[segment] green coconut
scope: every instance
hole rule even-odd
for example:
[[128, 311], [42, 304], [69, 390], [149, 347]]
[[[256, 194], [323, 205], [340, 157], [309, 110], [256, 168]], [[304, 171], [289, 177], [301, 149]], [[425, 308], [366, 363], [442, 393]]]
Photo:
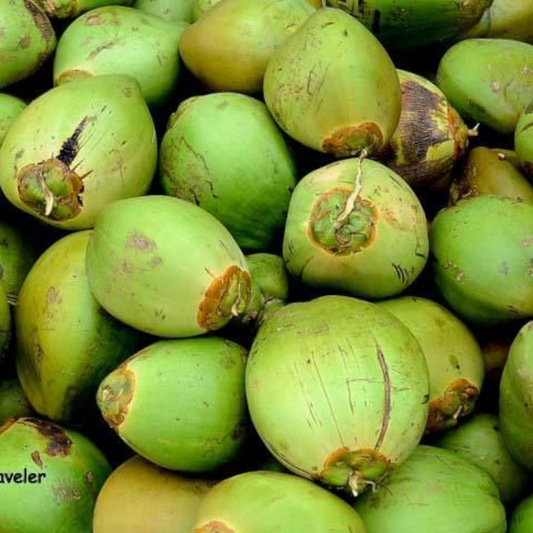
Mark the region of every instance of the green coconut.
[[169, 22], [185, 22], [189, 23], [193, 21], [193, 8], [196, 4], [195, 0], [135, 0], [132, 7], [144, 12], [160, 16]]
[[191, 478], [168, 471], [149, 462], [138, 456], [134, 456], [119, 466], [105, 482], [98, 496], [94, 513], [93, 533], [117, 533], [122, 532], [139, 533], [143, 532], [160, 533], [190, 533], [196, 512], [201, 500], [209, 491], [216, 482], [209, 480]]
[[500, 500], [498, 489], [487, 472], [472, 464], [458, 454], [447, 450], [429, 446], [419, 446], [403, 466], [392, 473], [388, 481], [381, 490], [366, 494], [356, 500], [354, 506], [365, 523], [368, 533], [410, 533], [428, 531], [435, 533], [448, 533], [454, 531], [465, 533], [506, 533], [506, 520], [505, 509]]
[[0, 93], [0, 146], [1, 146], [9, 128], [15, 120], [25, 108], [27, 104], [17, 97], [4, 93]]
[[16, 364], [20, 381], [30, 402], [37, 412], [57, 422], [70, 422], [81, 419], [94, 399], [94, 395], [102, 379], [123, 360], [137, 350], [138, 334], [114, 319], [103, 310], [91, 293], [85, 270], [86, 249], [92, 231], [83, 231], [66, 236], [47, 249], [32, 268], [21, 290], [15, 312], [16, 339], [17, 343]]
[[149, 106], [158, 106], [166, 103], [176, 89], [180, 72], [179, 40], [187, 24], [168, 21], [159, 16], [147, 13], [129, 7], [109, 6], [93, 10], [75, 20], [62, 35], [59, 41], [54, 60], [54, 82], [56, 86], [78, 79], [109, 74], [129, 75], [139, 82], [143, 95]]
[[159, 341], [149, 346], [122, 364], [101, 382], [96, 400], [104, 418], [128, 446], [148, 460], [165, 468], [187, 472], [208, 472], [230, 462], [240, 450], [246, 432], [247, 414], [244, 385], [245, 349], [235, 343], [216, 337]]
[[119, 75], [109, 75], [77, 80], [50, 90], [32, 102], [13, 123], [0, 150], [0, 186], [8, 200], [21, 210], [53, 226], [70, 230], [88, 229], [92, 227], [97, 214], [109, 203], [119, 199], [143, 195], [147, 192], [156, 169], [157, 159], [157, 143], [154, 125], [138, 84], [133, 78]]
[[363, 2], [358, 0], [327, 0], [328, 5], [344, 10], [353, 15], [370, 30], [388, 47], [395, 50], [406, 50], [416, 48], [423, 49], [428, 46], [433, 46], [445, 43], [476, 24], [490, 5], [492, 0], [477, 0], [462, 2], [455, 0], [367, 0]]
[[499, 428], [499, 421], [496, 415], [485, 413], [480, 413], [475, 415], [461, 426], [446, 432], [433, 444], [459, 454], [469, 462], [487, 471], [498, 487], [503, 504], [511, 504], [522, 498], [529, 488], [531, 477], [530, 472], [515, 462], [507, 449]]
[[4, 423], [10, 417], [16, 418], [30, 416], [34, 414], [34, 411], [27, 399], [18, 379], [16, 378], [8, 378], [0, 381], [0, 425]]
[[108, 207], [98, 218], [88, 246], [86, 263], [88, 280], [94, 296], [108, 312], [123, 322], [139, 330], [162, 337], [188, 337], [219, 329], [246, 310], [250, 299], [250, 276], [244, 256], [228, 231], [211, 215], [193, 204], [174, 198], [162, 196], [147, 196], [116, 202]]
[[529, 42], [533, 42], [533, 5], [530, 0], [493, 0], [490, 6], [485, 11], [482, 17], [475, 26], [459, 37], [463, 39], [476, 38], [490, 38], [511, 39]]
[[531, 495], [525, 499], [513, 510], [509, 525], [508, 533], [531, 533], [533, 526], [533, 495]]
[[443, 297], [459, 316], [475, 324], [488, 326], [533, 317], [533, 235], [531, 231], [533, 224], [533, 206], [516, 200], [490, 195], [465, 200], [440, 212], [432, 222], [430, 233], [430, 244], [435, 281]]
[[327, 296], [303, 303], [293, 303], [279, 310], [262, 325], [253, 344], [246, 371], [246, 390], [249, 407], [254, 426], [270, 452], [287, 468], [294, 473], [338, 489], [346, 488], [356, 495], [381, 482], [393, 468], [404, 462], [420, 441], [427, 420], [429, 391], [428, 370], [421, 347], [410, 331], [390, 313], [371, 303], [343, 296]]
[[423, 208], [409, 185], [394, 172], [381, 164], [370, 160], [349, 159], [328, 165], [310, 173], [299, 182], [292, 196], [283, 240], [283, 255], [288, 271], [307, 285], [337, 289], [365, 298], [386, 298], [400, 293], [413, 283], [425, 266], [428, 255], [427, 223]]
[[533, 321], [523, 326], [512, 343], [507, 361], [503, 371], [500, 386], [500, 396], [499, 407], [500, 427], [505, 443], [514, 459], [529, 470], [533, 470], [533, 413], [531, 409], [533, 402], [533, 362], [531, 356], [531, 352], [533, 348]]
[[215, 486], [201, 501], [192, 531], [196, 533], [271, 533], [275, 531], [279, 533], [293, 533], [297, 532], [322, 533], [329, 531], [337, 533], [366, 533], [366, 529], [360, 517], [348, 504], [336, 496], [306, 480], [284, 473], [264, 471], [256, 471], [242, 474], [226, 479]]
[[502, 196], [533, 204], [533, 187], [524, 175], [516, 159], [515, 153], [508, 154], [504, 151], [483, 147], [476, 147], [469, 151], [465, 166], [454, 176], [450, 188], [449, 202], [452, 206], [460, 200], [482, 195], [495, 195]]
[[464, 119], [480, 123], [502, 134], [509, 135], [514, 133], [519, 117], [523, 110], [531, 101], [533, 92], [533, 65], [533, 49], [533, 45], [507, 39], [468, 39], [449, 48], [440, 61], [436, 83]]
[[228, 91], [253, 94], [261, 91], [265, 71], [273, 53], [315, 10], [306, 0], [279, 0], [275, 2], [268, 0], [225, 0], [214, 6], [183, 32], [180, 47], [182, 59], [189, 70], [211, 91]]
[[76, 18], [81, 14], [86, 12], [103, 6], [116, 5], [131, 5], [134, 0], [38, 0], [42, 6], [47, 15], [52, 18]]
[[443, 93], [432, 83], [423, 77], [406, 71], [398, 70], [402, 93], [402, 110], [399, 124], [391, 139], [390, 143], [378, 157], [382, 162], [397, 173], [413, 187], [426, 188], [446, 186], [455, 162], [465, 154], [468, 146], [469, 131], [458, 113], [451, 107]]
[[[531, 101], [521, 114], [517, 124], [514, 139], [516, 153], [526, 173], [530, 178], [533, 177], [533, 135], [532, 131], [533, 125], [533, 101]], [[530, 94], [533, 94], [533, 89]]]
[[161, 144], [159, 165], [162, 185], [166, 194], [194, 203], [219, 219], [231, 233], [240, 246], [249, 250], [267, 250], [283, 230], [291, 194], [297, 182], [297, 168], [281, 132], [263, 103], [249, 96], [232, 93], [220, 93], [191, 98], [183, 102], [172, 116]]
[[[305, 146], [338, 157], [355, 155], [364, 150], [369, 154], [381, 151], [389, 142], [399, 122], [401, 109], [401, 91], [397, 73], [392, 61], [378, 40], [358, 21], [337, 9], [325, 8], [317, 11], [275, 52], [266, 70], [264, 82], [264, 96], [268, 107], [276, 121], [286, 133]], [[341, 48], [341, 55], [335, 52]]]
[[0, 429], [0, 499], [2, 503], [2, 512], [0, 516], [0, 531], [23, 533], [91, 533], [93, 512], [98, 493], [111, 470], [105, 457], [97, 447], [80, 433], [37, 418], [9, 419]]
[[0, 26], [2, 30], [0, 34], [0, 89], [26, 78], [38, 70], [52, 54], [57, 44], [54, 30], [48, 18], [38, 3], [31, 0], [4, 0], [0, 14]]
[[390, 312], [406, 326], [417, 339], [424, 353], [428, 367], [430, 383], [429, 415], [426, 427], [428, 433], [445, 430], [458, 424], [461, 419], [471, 414], [475, 407], [484, 378], [484, 361], [480, 347], [475, 337], [465, 325], [449, 311], [439, 304], [428, 299], [413, 297], [402, 297], [378, 303], [378, 305]]
[[4, 290], [0, 286], [0, 362], [5, 354], [11, 338], [12, 321], [10, 307], [7, 296]]
[[0, 285], [3, 289], [9, 300], [14, 302], [27, 275], [37, 258], [37, 252], [34, 245], [22, 231], [0, 220]]

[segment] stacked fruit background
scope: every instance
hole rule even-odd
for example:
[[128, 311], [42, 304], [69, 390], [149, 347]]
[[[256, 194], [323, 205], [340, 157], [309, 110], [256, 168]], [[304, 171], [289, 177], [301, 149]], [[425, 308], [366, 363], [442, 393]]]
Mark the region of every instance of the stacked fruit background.
[[532, 0], [1, 0], [0, 11], [0, 533], [425, 533], [529, 533], [533, 532], [533, 4]]

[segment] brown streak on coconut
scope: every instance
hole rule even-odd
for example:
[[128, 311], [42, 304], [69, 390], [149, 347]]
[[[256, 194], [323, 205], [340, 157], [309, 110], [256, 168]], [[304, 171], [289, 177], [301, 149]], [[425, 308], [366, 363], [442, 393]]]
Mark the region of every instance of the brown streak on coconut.
[[45, 453], [52, 457], [66, 457], [70, 455], [72, 440], [68, 437], [63, 428], [53, 423], [35, 418], [26, 418], [21, 421], [22, 424], [35, 428], [41, 436], [48, 440], [48, 444]]
[[223, 522], [219, 521], [210, 521], [210, 522], [200, 527], [195, 529], [194, 533], [235, 533], [234, 529], [233, 529], [228, 526]]
[[374, 449], [375, 451], [379, 451], [387, 432], [390, 421], [391, 411], [391, 384], [389, 372], [385, 357], [377, 341], [374, 341], [376, 345], [378, 360], [383, 374], [384, 394], [383, 418], [379, 436]]
[[129, 409], [129, 405], [132, 400], [134, 395], [136, 382], [134, 373], [128, 369], [126, 365], [122, 365], [105, 379], [100, 390], [98, 392], [98, 402], [102, 413], [107, 423], [114, 429], [118, 431], [119, 426], [124, 422]]

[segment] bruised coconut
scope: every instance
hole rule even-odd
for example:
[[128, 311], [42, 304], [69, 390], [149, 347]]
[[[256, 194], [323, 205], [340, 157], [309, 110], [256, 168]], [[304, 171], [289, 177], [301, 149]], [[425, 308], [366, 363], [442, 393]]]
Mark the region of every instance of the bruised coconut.
[[396, 50], [407, 50], [415, 48], [423, 49], [428, 46], [439, 45], [457, 36], [477, 23], [493, 0], [472, 0], [459, 2], [455, 0], [433, 0], [429, 1], [409, 0], [327, 0], [328, 5], [344, 10], [350, 13], [376, 35], [386, 46]]
[[459, 316], [474, 324], [489, 326], [533, 317], [533, 280], [532, 257], [533, 238], [531, 232], [533, 225], [533, 206], [510, 198], [487, 195], [464, 200], [441, 211], [432, 222], [430, 232], [430, 242], [433, 270], [437, 287], [447, 303]]
[[533, 187], [524, 175], [514, 152], [510, 153], [504, 150], [492, 149], [484, 147], [477, 147], [470, 150], [464, 167], [454, 176], [450, 186], [449, 202], [450, 206], [461, 200], [481, 195], [493, 195], [502, 196], [528, 203], [533, 205]]
[[16, 362], [19, 378], [29, 400], [37, 412], [57, 422], [70, 422], [80, 419], [87, 410], [88, 404], [93, 400], [100, 381], [123, 360], [135, 352], [139, 334], [114, 319], [104, 311], [91, 294], [85, 270], [86, 251], [91, 231], [73, 233], [57, 241], [43, 253], [31, 270], [22, 287], [15, 310], [16, 337], [17, 345]]
[[215, 5], [183, 32], [180, 44], [181, 56], [188, 69], [211, 91], [223, 91], [253, 94], [261, 91], [265, 70], [273, 53], [315, 10], [306, 0], [279, 0], [275, 2], [268, 0], [226, 0]]
[[[325, 8], [317, 11], [275, 52], [266, 70], [263, 89], [266, 103], [274, 118], [285, 132], [299, 142], [310, 148], [338, 157], [346, 157], [358, 154], [364, 150], [369, 154], [379, 152], [387, 145], [399, 122], [401, 107], [401, 91], [397, 73], [392, 61], [378, 40], [359, 22], [345, 13], [335, 9]], [[332, 59], [332, 50], [344, 50]]]
[[80, 433], [37, 418], [20, 418], [16, 420], [10, 419], [0, 427], [0, 471], [3, 475], [24, 476], [22, 482], [8, 482], [4, 476], [0, 488], [0, 499], [2, 503], [2, 513], [0, 519], [0, 527], [3, 531], [40, 533], [61, 532], [80, 532], [91, 531], [94, 506], [99, 492], [111, 469], [105, 457], [97, 447]]
[[270, 452], [290, 471], [336, 489], [346, 489], [356, 495], [381, 483], [394, 468], [404, 462], [417, 445], [423, 433], [428, 414], [429, 383], [427, 366], [420, 345], [410, 331], [390, 313], [373, 304], [352, 298], [339, 296], [327, 296], [309, 302], [289, 304], [276, 312], [261, 326], [253, 344], [246, 370], [246, 388], [248, 404], [254, 426]]
[[154, 125], [138, 84], [134, 79], [126, 76], [111, 75], [77, 80], [46, 92], [31, 103], [11, 126], [0, 150], [0, 186], [9, 201], [20, 209], [46, 223], [63, 229], [74, 230], [91, 228], [97, 215], [107, 204], [119, 199], [142, 195], [147, 192], [154, 174], [157, 161], [157, 145]]
[[256, 471], [242, 474], [225, 479], [214, 487], [201, 501], [197, 513], [191, 533], [265, 533], [275, 531], [279, 533], [322, 533], [333, 530], [337, 533], [366, 533], [366, 529], [360, 517], [346, 502], [322, 488], [308, 481], [292, 475], [276, 472]]
[[55, 32], [49, 20], [37, 1], [31, 0], [4, 0], [0, 12], [0, 56], [1, 60], [0, 79], [0, 89], [26, 78], [41, 68], [47, 59], [52, 55], [57, 43]]
[[241, 346], [217, 337], [159, 341], [147, 347], [128, 360], [107, 376], [100, 385], [97, 396], [98, 405], [104, 418], [128, 446], [153, 463], [169, 469], [187, 472], [208, 472], [224, 465], [236, 457], [241, 447], [246, 431], [247, 416], [244, 383], [245, 350]]
[[144, 97], [149, 106], [158, 106], [164, 104], [171, 96], [177, 87], [180, 71], [179, 40], [186, 24], [172, 23], [158, 16], [142, 12], [128, 7], [110, 6], [93, 10], [72, 22], [64, 32], [59, 41], [54, 59], [54, 85], [61, 85], [80, 78], [110, 74], [119, 74], [133, 76], [139, 83]]
[[430, 383], [429, 415], [425, 432], [431, 433], [448, 429], [458, 424], [461, 419], [471, 414], [475, 407], [484, 378], [484, 362], [480, 347], [470, 330], [458, 319], [444, 307], [427, 299], [411, 297], [403, 297], [378, 303], [378, 305], [390, 312], [406, 326], [417, 339], [424, 353], [428, 367]]
[[194, 203], [214, 216], [231, 232], [239, 246], [250, 251], [261, 251], [269, 248], [283, 230], [291, 195], [298, 178], [296, 164], [283, 136], [264, 104], [246, 95], [231, 93], [219, 93], [186, 99], [171, 118], [160, 148], [160, 172], [162, 185], [166, 194]]
[[52, 18], [75, 18], [83, 13], [103, 6], [112, 5], [131, 5], [134, 0], [39, 0], [45, 12]]
[[408, 184], [395, 173], [380, 163], [369, 160], [348, 159], [325, 166], [309, 174], [299, 182], [291, 198], [283, 242], [283, 255], [288, 271], [307, 285], [337, 289], [365, 298], [386, 298], [400, 293], [413, 283], [426, 264], [428, 253], [428, 241], [426, 217], [420, 202]]
[[94, 514], [93, 533], [114, 533], [122, 531], [150, 531], [154, 533], [190, 533], [197, 509], [202, 499], [211, 489], [216, 481], [187, 477], [174, 473], [150, 463], [139, 456], [134, 456], [119, 466], [105, 482], [98, 496]]
[[398, 70], [402, 93], [402, 110], [399, 124], [388, 146], [377, 157], [414, 187], [445, 187], [449, 179], [454, 163], [466, 153], [469, 135], [475, 135], [474, 131], [470, 132], [459, 115], [451, 106], [442, 92], [433, 84], [421, 76], [409, 72]]
[[107, 311], [121, 321], [141, 331], [163, 337], [188, 337], [219, 329], [246, 310], [250, 299], [250, 274], [243, 254], [226, 228], [211, 215], [193, 204], [174, 198], [152, 195], [139, 198], [124, 200], [108, 206], [97, 220], [93, 234], [89, 242], [86, 261], [88, 281], [94, 296]]

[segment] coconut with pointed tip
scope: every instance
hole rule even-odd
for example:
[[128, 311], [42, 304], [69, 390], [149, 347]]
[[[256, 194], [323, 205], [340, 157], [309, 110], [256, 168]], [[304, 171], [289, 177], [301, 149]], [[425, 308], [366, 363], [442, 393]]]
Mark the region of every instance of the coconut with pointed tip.
[[[339, 157], [355, 155], [364, 150], [369, 154], [377, 153], [388, 144], [399, 122], [401, 109], [401, 91], [398, 76], [394, 64], [381, 44], [364, 26], [351, 16], [336, 9], [325, 8], [317, 11], [290, 37], [282, 45], [274, 54], [266, 70], [263, 89], [265, 100], [274, 118], [286, 133], [307, 147]], [[342, 50], [339, 54], [331, 51]]]
[[55, 32], [48, 18], [40, 6], [40, 3], [33, 0], [4, 0], [0, 12], [0, 56], [1, 60], [0, 79], [0, 89], [26, 78], [40, 69], [45, 62], [53, 53], [57, 43]]
[[93, 227], [96, 216], [107, 204], [120, 199], [145, 194], [150, 186], [157, 163], [157, 143], [154, 124], [137, 82], [131, 76], [109, 75], [77, 80], [48, 91], [36, 99], [23, 111], [12, 125], [0, 149], [0, 186], [9, 201], [25, 212], [53, 226], [70, 230], [87, 229]]
[[253, 94], [261, 91], [265, 70], [273, 53], [315, 10], [306, 0], [278, 0], [274, 2], [270, 0], [224, 0], [211, 8], [193, 24], [183, 32], [180, 47], [181, 56], [188, 69], [210, 90]]

